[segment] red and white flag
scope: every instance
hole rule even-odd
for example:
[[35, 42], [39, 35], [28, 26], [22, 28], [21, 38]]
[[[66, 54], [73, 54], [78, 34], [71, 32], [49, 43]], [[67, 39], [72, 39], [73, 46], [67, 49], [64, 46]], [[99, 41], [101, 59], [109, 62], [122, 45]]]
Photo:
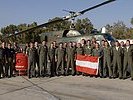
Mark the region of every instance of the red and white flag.
[[99, 61], [98, 57], [88, 56], [81, 55], [77, 55], [76, 62], [76, 69], [77, 71], [86, 73], [92, 75], [98, 75], [98, 69]]

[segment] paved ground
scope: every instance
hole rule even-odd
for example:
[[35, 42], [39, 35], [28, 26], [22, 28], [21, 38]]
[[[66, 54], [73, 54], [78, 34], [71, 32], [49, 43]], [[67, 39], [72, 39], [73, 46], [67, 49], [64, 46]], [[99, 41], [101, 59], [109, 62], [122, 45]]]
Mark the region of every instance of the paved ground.
[[17, 77], [9, 79], [8, 78], [0, 80], [0, 100], [133, 100], [133, 81], [130, 81], [130, 79], [125, 80], [113, 79], [107, 79], [94, 78], [79, 76], [72, 76], [48, 78], [34, 78], [29, 80], [26, 76], [22, 77], [23, 76], [18, 76], [20, 77]]

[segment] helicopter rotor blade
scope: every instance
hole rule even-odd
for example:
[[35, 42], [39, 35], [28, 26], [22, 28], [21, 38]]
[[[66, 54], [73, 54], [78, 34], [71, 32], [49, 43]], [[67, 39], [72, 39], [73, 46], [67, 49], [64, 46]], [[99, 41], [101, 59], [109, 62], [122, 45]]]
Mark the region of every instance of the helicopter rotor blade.
[[117, 1], [115, 0], [108, 0], [104, 2], [94, 6], [84, 10], [79, 12], [79, 13], [84, 14], [86, 12], [99, 7], [112, 2]]
[[64, 10], [63, 8], [63, 11], [73, 14], [76, 13], [76, 12], [68, 10]]
[[65, 21], [63, 20], [68, 20], [75, 17], [79, 16], [85, 13], [86, 12], [99, 7], [106, 4], [116, 1], [117, 0], [108, 0], [104, 2], [90, 8], [83, 10], [79, 12], [70, 11], [66, 10], [62, 10], [64, 11], [68, 11], [67, 12], [71, 13], [71, 15], [66, 16], [56, 20], [52, 21], [39, 25], [32, 28], [30, 28], [26, 30], [22, 31], [12, 35], [4, 37], [3, 39], [9, 38], [13, 36], [16, 36], [20, 34], [25, 33], [29, 31], [32, 31], [38, 28], [45, 27], [48, 25], [55, 23]]
[[15, 34], [10, 35], [10, 36], [5, 37], [5, 38], [9, 38], [13, 36], [17, 36], [17, 35], [31, 31], [32, 31], [38, 28], [45, 27], [48, 25], [55, 23], [64, 21], [64, 19], [60, 18], [62, 19], [59, 19], [45, 23], [31, 28], [25, 30], [17, 33]]

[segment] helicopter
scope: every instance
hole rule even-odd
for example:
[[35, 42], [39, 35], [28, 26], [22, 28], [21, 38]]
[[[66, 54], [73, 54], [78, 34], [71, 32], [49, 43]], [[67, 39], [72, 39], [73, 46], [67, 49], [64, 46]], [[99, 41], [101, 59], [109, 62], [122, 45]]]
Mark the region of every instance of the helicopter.
[[81, 32], [78, 31], [73, 28], [74, 24], [73, 24], [76, 17], [80, 16], [84, 14], [89, 11], [99, 7], [115, 1], [117, 0], [107, 0], [101, 3], [91, 7], [78, 12], [73, 11], [63, 10], [70, 13], [69, 15], [59, 18], [59, 19], [48, 22], [45, 23], [34, 27], [30, 28], [26, 30], [24, 30], [20, 32], [7, 36], [2, 39], [6, 40], [4, 39], [10, 39], [12, 37], [16, 37], [22, 34], [26, 34], [26, 32], [30, 32], [35, 30], [36, 29], [44, 27], [48, 27], [47, 26], [55, 23], [62, 22], [66, 20], [70, 20], [70, 19], [72, 20], [72, 24], [70, 29], [69, 30], [67, 29], [68, 30], [57, 31], [42, 33], [40, 35], [41, 40], [45, 40], [49, 42], [53, 41], [57, 41], [57, 43], [62, 42], [70, 42], [68, 41], [78, 42], [82, 39], [92, 39], [90, 38], [94, 37], [98, 40], [107, 39], [109, 41], [115, 41], [115, 38], [113, 37], [108, 33], [92, 32], [91, 33], [86, 35], [81, 33]]

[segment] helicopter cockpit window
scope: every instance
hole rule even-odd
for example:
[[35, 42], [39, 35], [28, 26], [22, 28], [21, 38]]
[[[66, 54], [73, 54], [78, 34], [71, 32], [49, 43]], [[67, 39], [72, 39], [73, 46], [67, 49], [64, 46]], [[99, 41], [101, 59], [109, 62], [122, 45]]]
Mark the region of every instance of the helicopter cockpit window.
[[100, 41], [104, 39], [103, 35], [95, 35], [92, 37], [96, 38], [97, 41]]
[[66, 35], [66, 37], [77, 36], [81, 35], [82, 34], [75, 30], [69, 30], [69, 31]]
[[104, 34], [104, 38], [108, 40], [109, 41], [115, 41], [115, 39], [109, 34]]

